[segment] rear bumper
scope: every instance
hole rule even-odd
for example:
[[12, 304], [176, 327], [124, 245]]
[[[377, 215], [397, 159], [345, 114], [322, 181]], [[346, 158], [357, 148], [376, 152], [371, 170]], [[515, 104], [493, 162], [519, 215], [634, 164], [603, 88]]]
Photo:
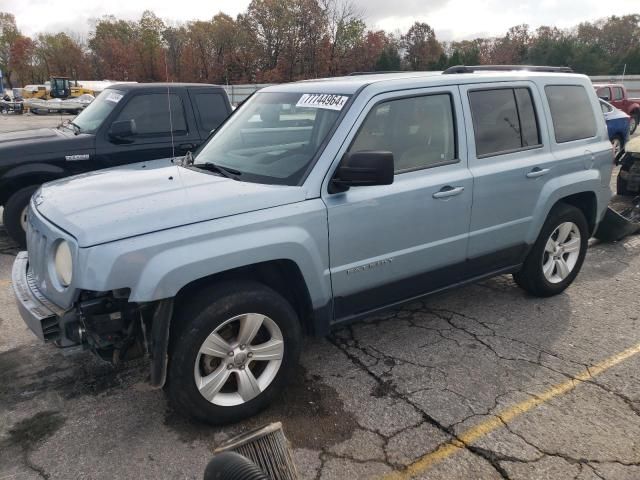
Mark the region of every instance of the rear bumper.
[[64, 311], [47, 300], [38, 289], [35, 282], [28, 272], [28, 256], [27, 252], [20, 252], [15, 259], [12, 270], [12, 284], [19, 312], [23, 320], [35, 335], [43, 341], [53, 341], [60, 338], [60, 320], [64, 313]]

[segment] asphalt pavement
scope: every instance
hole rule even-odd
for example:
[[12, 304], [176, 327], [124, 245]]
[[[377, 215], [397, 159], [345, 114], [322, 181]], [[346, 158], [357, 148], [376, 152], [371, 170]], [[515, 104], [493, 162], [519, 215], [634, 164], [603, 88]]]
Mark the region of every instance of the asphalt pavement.
[[42, 344], [27, 330], [16, 310], [11, 289], [11, 264], [17, 250], [0, 228], [0, 479], [59, 479], [200, 478], [214, 448], [229, 437], [275, 420], [283, 423], [301, 479], [402, 479], [412, 477], [434, 479], [599, 479], [622, 480], [640, 479], [640, 235], [610, 245], [592, 241], [585, 264], [574, 285], [561, 295], [546, 299], [532, 298], [516, 287], [508, 275], [432, 297], [370, 318], [334, 332], [330, 337], [305, 340], [302, 364], [295, 382], [267, 411], [243, 423], [223, 428], [201, 425], [186, 419], [169, 407], [162, 392], [146, 386], [147, 368], [144, 360], [116, 369], [83, 352], [65, 357], [54, 346]]

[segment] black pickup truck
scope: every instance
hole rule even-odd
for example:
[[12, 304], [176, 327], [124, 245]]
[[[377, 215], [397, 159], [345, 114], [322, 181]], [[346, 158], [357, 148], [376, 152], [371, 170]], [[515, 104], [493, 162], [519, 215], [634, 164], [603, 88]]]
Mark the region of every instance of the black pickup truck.
[[196, 149], [222, 122], [231, 112], [231, 105], [224, 89], [219, 86], [199, 84], [169, 83], [110, 85], [86, 109], [71, 121], [67, 121], [56, 128], [29, 130], [0, 134], [0, 205], [4, 206], [3, 223], [10, 236], [23, 246], [25, 239], [26, 210], [31, 195], [45, 182], [89, 171], [131, 163], [183, 155], [188, 151]]

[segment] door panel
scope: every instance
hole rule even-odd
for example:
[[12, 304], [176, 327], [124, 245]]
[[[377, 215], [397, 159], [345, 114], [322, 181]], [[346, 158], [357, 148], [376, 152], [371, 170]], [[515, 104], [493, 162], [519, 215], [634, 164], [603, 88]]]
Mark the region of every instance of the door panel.
[[130, 98], [127, 103], [112, 120], [119, 121], [132, 119], [136, 122], [137, 134], [123, 141], [111, 139], [105, 130], [97, 145], [96, 158], [106, 167], [150, 160], [184, 155], [188, 150], [194, 150], [200, 143], [200, 136], [195, 127], [195, 122], [187, 99], [182, 94], [161, 92], [139, 94]]
[[[543, 112], [540, 94], [535, 85], [529, 82], [515, 82], [499, 89], [503, 92], [513, 91], [510, 102], [508, 95], [500, 97], [492, 94], [497, 91], [495, 84], [461, 86], [460, 90], [467, 121], [467, 131], [469, 146], [469, 167], [474, 180], [474, 187], [468, 252], [469, 264], [466, 275], [470, 277], [515, 265], [521, 261], [526, 248], [526, 238], [532, 222], [534, 211], [544, 185], [556, 176], [557, 161], [550, 151], [546, 121]], [[507, 143], [512, 148], [514, 142], [519, 143], [513, 150], [492, 152], [481, 145], [486, 139], [480, 135], [482, 129], [487, 130], [487, 123], [491, 123], [490, 133], [492, 137], [513, 137], [513, 141]], [[520, 105], [518, 99], [523, 91], [518, 89], [527, 89], [531, 94], [537, 119], [538, 141], [534, 141], [536, 122], [526, 122], [524, 113], [531, 111]], [[505, 144], [504, 140], [494, 142], [495, 146]], [[474, 104], [471, 100], [475, 96], [480, 97]], [[531, 137], [526, 141], [525, 132]]]
[[[358, 138], [348, 138], [345, 145], [354, 145], [354, 151], [371, 149], [390, 150], [397, 159], [394, 183], [386, 186], [354, 187], [345, 192], [324, 196], [328, 210], [330, 266], [336, 318], [343, 318], [423, 294], [459, 280], [465, 258], [473, 188], [471, 175], [466, 166], [466, 145], [458, 141], [457, 155], [450, 151], [455, 145], [454, 124], [459, 132], [461, 115], [458, 93], [455, 89], [422, 90], [421, 95], [445, 93], [452, 103], [451, 123], [446, 134], [440, 123], [447, 117], [437, 114], [438, 102], [429, 100], [424, 105], [425, 110], [412, 110], [421, 100], [393, 104], [390, 113], [383, 104], [401, 100], [398, 94], [389, 93], [372, 100], [361, 117], [361, 121], [370, 112], [370, 120], [361, 126]], [[429, 134], [422, 133], [421, 126], [428, 117]], [[419, 169], [418, 164], [425, 161], [429, 166]], [[448, 160], [448, 164], [438, 164], [439, 160]], [[409, 128], [400, 128], [403, 121]]]

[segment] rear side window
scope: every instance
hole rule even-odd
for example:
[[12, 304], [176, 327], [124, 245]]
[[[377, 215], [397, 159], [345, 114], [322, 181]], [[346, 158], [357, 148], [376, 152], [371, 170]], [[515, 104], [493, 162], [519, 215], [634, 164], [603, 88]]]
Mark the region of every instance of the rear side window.
[[595, 118], [590, 100], [584, 87], [577, 85], [556, 85], [554, 86], [546, 86], [545, 91], [549, 103], [555, 135], [556, 142], [561, 143], [594, 137], [597, 131]]
[[476, 147], [476, 156], [481, 157], [510, 152], [533, 147], [540, 145], [540, 138], [535, 109], [533, 103], [530, 90], [526, 88], [504, 88], [469, 92], [469, 98], [472, 114]]
[[[171, 135], [172, 126], [174, 135], [183, 135], [187, 134], [187, 130], [182, 99], [177, 94], [156, 93], [158, 94], [144, 94], [133, 97], [124, 107], [118, 116], [117, 121], [134, 119], [136, 126], [136, 136], [150, 137]], [[169, 105], [171, 108], [171, 116], [170, 114]]]
[[613, 87], [613, 99], [614, 101], [618, 101], [623, 100], [624, 97], [622, 88], [620, 87]]
[[195, 102], [199, 117], [200, 123], [200, 130], [207, 134], [218, 127], [227, 116], [227, 107], [222, 95], [218, 93], [192, 93], [192, 96]]

